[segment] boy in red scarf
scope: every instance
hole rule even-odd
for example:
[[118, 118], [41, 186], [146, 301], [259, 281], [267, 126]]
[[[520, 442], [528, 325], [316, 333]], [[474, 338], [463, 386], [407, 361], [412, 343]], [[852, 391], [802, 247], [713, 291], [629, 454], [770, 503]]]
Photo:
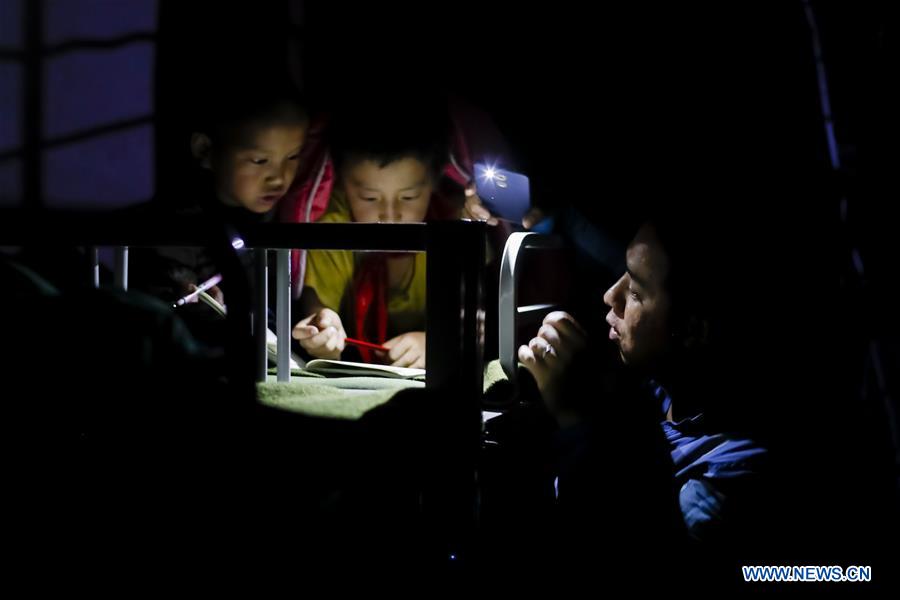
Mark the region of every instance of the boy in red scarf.
[[[347, 335], [387, 347], [388, 352], [361, 350], [362, 360], [384, 362], [395, 366], [425, 368], [425, 255], [421, 253], [355, 253], [348, 251], [309, 251], [307, 258], [304, 287], [300, 300], [304, 318], [293, 328], [293, 336], [312, 357], [340, 359]], [[330, 146], [339, 181], [332, 193], [327, 210], [318, 222], [412, 223], [434, 218], [454, 218], [460, 210], [441, 201], [437, 188], [447, 155], [448, 122], [444, 112], [418, 108], [369, 110], [337, 115], [333, 122]]]

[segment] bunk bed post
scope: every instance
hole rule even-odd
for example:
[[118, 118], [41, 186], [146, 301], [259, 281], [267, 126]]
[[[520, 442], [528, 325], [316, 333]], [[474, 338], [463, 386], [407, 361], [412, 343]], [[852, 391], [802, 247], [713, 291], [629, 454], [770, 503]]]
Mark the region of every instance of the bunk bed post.
[[432, 423], [429, 435], [436, 441], [437, 455], [424, 487], [422, 504], [427, 523], [432, 528], [444, 560], [459, 560], [466, 554], [473, 541], [477, 492], [476, 471], [481, 432], [481, 401], [483, 382], [483, 332], [482, 279], [485, 262], [485, 224], [480, 222], [448, 221], [428, 223], [426, 233], [427, 269], [426, 384], [441, 405], [439, 422]]
[[126, 291], [128, 290], [128, 246], [118, 246], [115, 248], [114, 259], [114, 264], [115, 286]]
[[254, 263], [253, 274], [255, 281], [252, 326], [253, 330], [256, 371], [256, 382], [262, 382], [266, 380], [268, 369], [268, 359], [266, 342], [268, 306], [268, 279], [267, 248], [255, 248], [254, 253]]
[[502, 254], [498, 296], [499, 301], [498, 312], [499, 353], [500, 363], [510, 381], [517, 383], [518, 348], [516, 342], [518, 327], [517, 315], [532, 313], [544, 313], [556, 308], [553, 304], [548, 304], [520, 307], [517, 299], [519, 279], [521, 275], [521, 259], [528, 248], [549, 249], [562, 249], [562, 241], [557, 237], [531, 232], [513, 232], [507, 240]]
[[428, 318], [426, 344], [427, 368], [426, 383], [429, 388], [451, 391], [466, 398], [480, 398], [483, 384], [483, 335], [482, 276], [485, 260], [485, 224], [477, 222], [447, 221], [428, 223], [426, 235], [427, 269], [427, 291], [426, 302]]
[[[277, 262], [276, 267], [276, 302], [277, 358], [277, 381], [282, 382], [290, 382], [290, 363], [291, 317], [290, 313], [291, 291], [290, 250], [281, 248], [276, 251]], [[263, 327], [267, 326], [264, 319]]]
[[91, 282], [94, 289], [99, 289], [100, 285], [100, 269], [99, 248], [96, 246], [91, 246], [88, 250], [91, 263]]

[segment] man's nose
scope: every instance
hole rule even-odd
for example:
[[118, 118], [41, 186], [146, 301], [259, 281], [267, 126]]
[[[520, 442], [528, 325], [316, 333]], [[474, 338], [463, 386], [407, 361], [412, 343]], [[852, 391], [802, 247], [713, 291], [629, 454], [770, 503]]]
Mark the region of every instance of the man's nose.
[[605, 292], [603, 298], [604, 303], [618, 313], [622, 303], [621, 296], [622, 298], [622, 293], [624, 277], [622, 277]]
[[614, 286], [609, 287], [603, 295], [603, 301], [606, 306], [613, 307], [613, 292]]

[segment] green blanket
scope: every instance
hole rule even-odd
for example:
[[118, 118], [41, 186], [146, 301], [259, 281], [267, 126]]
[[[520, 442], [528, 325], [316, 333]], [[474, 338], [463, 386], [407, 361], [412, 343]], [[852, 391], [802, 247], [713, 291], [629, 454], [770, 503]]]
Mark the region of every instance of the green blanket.
[[[387, 402], [399, 391], [412, 388], [421, 389], [425, 387], [424, 382], [414, 380], [370, 377], [353, 377], [325, 378], [292, 375], [290, 382], [278, 383], [271, 373], [267, 381], [257, 384], [258, 398], [263, 405], [311, 416], [353, 420], [357, 420], [370, 410]], [[485, 366], [484, 383], [485, 391], [498, 382], [506, 379], [498, 361], [492, 361]]]

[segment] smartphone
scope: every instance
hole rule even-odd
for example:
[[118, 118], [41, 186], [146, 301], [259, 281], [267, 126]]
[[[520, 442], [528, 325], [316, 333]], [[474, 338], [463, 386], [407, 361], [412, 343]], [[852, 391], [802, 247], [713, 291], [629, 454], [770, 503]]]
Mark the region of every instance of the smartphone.
[[479, 162], [474, 164], [476, 185], [476, 191], [483, 204], [495, 217], [520, 224], [524, 216], [530, 208], [530, 194], [529, 179], [525, 175], [483, 163]]

